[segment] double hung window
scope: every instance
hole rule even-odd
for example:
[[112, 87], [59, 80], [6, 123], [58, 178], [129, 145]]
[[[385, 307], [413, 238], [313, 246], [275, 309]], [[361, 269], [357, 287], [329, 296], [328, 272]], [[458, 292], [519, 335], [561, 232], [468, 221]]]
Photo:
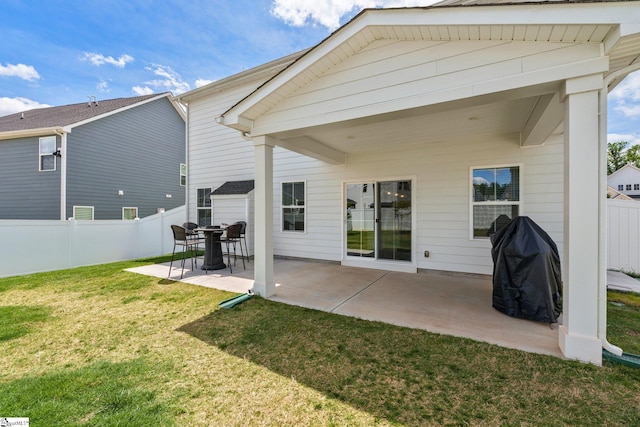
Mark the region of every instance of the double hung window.
[[282, 182], [282, 203], [281, 207], [282, 211], [282, 231], [291, 231], [304, 232], [306, 223], [305, 216], [305, 181], [299, 181], [295, 182]]
[[520, 166], [503, 166], [497, 167], [471, 168], [472, 182], [472, 210], [471, 215], [472, 239], [486, 238], [497, 231], [521, 213], [521, 201], [520, 190], [521, 186], [520, 171]]
[[185, 186], [186, 184], [187, 167], [186, 164], [181, 163], [180, 166], [180, 186]]
[[204, 227], [212, 225], [212, 212], [210, 194], [211, 196], [211, 188], [198, 188], [197, 191], [197, 222], [199, 226]]
[[56, 171], [56, 158], [54, 154], [56, 151], [56, 136], [40, 137], [39, 140], [39, 171]]

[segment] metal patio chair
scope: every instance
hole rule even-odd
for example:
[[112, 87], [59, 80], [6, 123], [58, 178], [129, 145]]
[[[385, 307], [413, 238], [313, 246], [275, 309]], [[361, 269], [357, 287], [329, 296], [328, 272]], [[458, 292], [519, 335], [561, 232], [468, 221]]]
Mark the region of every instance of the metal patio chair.
[[196, 239], [192, 239], [189, 237], [185, 228], [179, 225], [171, 225], [172, 233], [173, 231], [174, 243], [168, 277], [170, 277], [175, 254], [176, 252], [176, 247], [181, 246], [182, 250], [181, 268], [182, 268], [180, 279], [183, 278], [186, 255], [187, 250], [191, 250], [192, 252], [191, 260], [192, 270], [194, 270], [194, 257], [195, 259], [195, 266], [197, 269], [197, 250], [200, 240]]
[[228, 261], [228, 265], [231, 273], [232, 273], [232, 268], [230, 258], [230, 246], [233, 245], [234, 257], [234, 265], [236, 264], [237, 258], [236, 245], [240, 246], [241, 257], [243, 263], [243, 267], [246, 271], [243, 248], [241, 242], [241, 234], [242, 224], [238, 223], [230, 224], [226, 229], [225, 235], [222, 236], [220, 240], [226, 244], [226, 248]]

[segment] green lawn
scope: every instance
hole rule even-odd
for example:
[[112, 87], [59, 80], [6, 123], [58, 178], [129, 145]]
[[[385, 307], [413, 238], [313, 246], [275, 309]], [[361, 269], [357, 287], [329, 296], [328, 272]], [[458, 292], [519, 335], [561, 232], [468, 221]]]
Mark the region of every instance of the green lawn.
[[[640, 369], [606, 363], [600, 367], [507, 349], [473, 341], [315, 311], [254, 298], [230, 310], [218, 310], [216, 305], [230, 293], [124, 272], [125, 268], [161, 260], [153, 259], [0, 279], [0, 417], [30, 417], [31, 426], [130, 426], [371, 426], [470, 425], [640, 425]], [[640, 295], [609, 293], [609, 341], [640, 355]]]

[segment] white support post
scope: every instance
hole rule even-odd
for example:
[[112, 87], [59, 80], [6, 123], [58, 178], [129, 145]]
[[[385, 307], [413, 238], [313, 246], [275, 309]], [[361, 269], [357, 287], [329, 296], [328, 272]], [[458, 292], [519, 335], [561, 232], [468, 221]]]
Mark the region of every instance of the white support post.
[[565, 109], [564, 118], [564, 161], [565, 167], [564, 180], [564, 257], [563, 280], [563, 320], [559, 333], [559, 345], [565, 357], [600, 365], [602, 361], [602, 343], [598, 336], [598, 303], [600, 270], [607, 267], [600, 266], [599, 245], [600, 226], [599, 209], [600, 202], [599, 185], [599, 91], [602, 86], [602, 75], [592, 75], [565, 81], [563, 92]]
[[255, 238], [254, 269], [254, 286], [253, 290], [256, 294], [266, 298], [275, 294], [275, 283], [273, 279], [273, 150], [274, 144], [272, 138], [265, 136], [260, 136], [253, 139], [255, 156], [255, 202], [254, 234]]

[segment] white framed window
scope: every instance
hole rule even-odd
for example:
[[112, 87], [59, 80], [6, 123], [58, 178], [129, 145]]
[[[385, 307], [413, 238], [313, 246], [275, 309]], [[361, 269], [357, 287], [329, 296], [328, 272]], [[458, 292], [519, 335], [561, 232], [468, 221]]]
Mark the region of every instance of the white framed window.
[[210, 197], [212, 190], [211, 188], [198, 188], [197, 191], [197, 222], [199, 226], [204, 227], [212, 225], [212, 218], [211, 199]]
[[507, 166], [471, 167], [471, 207], [470, 211], [471, 239], [486, 239], [516, 217], [522, 214], [520, 189], [522, 188], [521, 177], [521, 165], [505, 165]]
[[56, 152], [56, 136], [40, 137], [39, 140], [39, 171], [56, 171], [56, 157], [53, 152]]
[[123, 207], [122, 210], [122, 219], [125, 220], [134, 220], [139, 217], [138, 216], [138, 208], [136, 207]]
[[94, 220], [94, 207], [92, 206], [74, 206], [73, 209], [73, 216], [75, 220]]
[[631, 184], [626, 184], [626, 191], [631, 191], [632, 187]]
[[624, 185], [621, 184], [617, 186], [618, 191], [623, 191], [624, 189]]
[[186, 186], [186, 182], [187, 168], [186, 164], [182, 163], [180, 165], [180, 186]]
[[282, 231], [306, 232], [306, 198], [305, 189], [306, 185], [305, 181], [295, 181], [293, 182], [282, 182], [281, 185], [282, 192], [281, 196], [282, 227]]
[[636, 191], [640, 190], [640, 184], [634, 184], [633, 187], [634, 191]]

